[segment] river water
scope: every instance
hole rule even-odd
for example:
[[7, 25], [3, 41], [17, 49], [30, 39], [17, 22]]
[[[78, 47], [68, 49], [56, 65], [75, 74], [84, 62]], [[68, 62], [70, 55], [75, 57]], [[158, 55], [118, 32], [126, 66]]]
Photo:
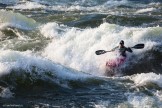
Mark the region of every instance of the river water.
[[[162, 53], [162, 4], [161, 0], [0, 0], [0, 106], [7, 108], [18, 107], [16, 108], [26, 107], [37, 108], [35, 107], [48, 108], [162, 108]], [[116, 58], [118, 52], [110, 52], [100, 55], [95, 54], [95, 50], [110, 50], [118, 45], [119, 41], [124, 39], [126, 47], [132, 47], [137, 44], [144, 43], [145, 47], [142, 49], [132, 49], [134, 53], [127, 53], [127, 61], [115, 70], [116, 75], [111, 77], [105, 75], [105, 65], [108, 60]]]

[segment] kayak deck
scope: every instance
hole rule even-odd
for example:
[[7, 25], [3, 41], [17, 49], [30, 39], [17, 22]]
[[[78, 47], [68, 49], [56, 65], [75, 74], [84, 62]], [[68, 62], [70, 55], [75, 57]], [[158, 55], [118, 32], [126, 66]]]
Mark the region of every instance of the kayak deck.
[[111, 69], [116, 68], [120, 66], [126, 61], [126, 57], [118, 57], [120, 58], [112, 59], [108, 60], [106, 63], [106, 67], [109, 67]]
[[115, 76], [117, 72], [117, 70], [121, 65], [125, 63], [126, 59], [126, 57], [119, 57], [117, 58], [108, 60], [106, 63], [106, 64], [105, 68], [106, 66], [105, 75], [108, 76]]

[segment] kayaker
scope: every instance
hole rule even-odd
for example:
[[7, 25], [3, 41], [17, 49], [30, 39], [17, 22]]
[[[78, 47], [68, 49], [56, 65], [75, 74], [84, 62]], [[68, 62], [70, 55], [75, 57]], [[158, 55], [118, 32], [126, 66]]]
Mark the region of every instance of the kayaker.
[[118, 58], [108, 60], [106, 63], [106, 70], [105, 74], [108, 76], [114, 76], [116, 71], [114, 70], [119, 68], [116, 68], [120, 66], [124, 63], [125, 63], [127, 56], [126, 58], [127, 54], [126, 56], [126, 51], [133, 53], [131, 52], [133, 52], [129, 47], [125, 47], [124, 45], [124, 41], [122, 39], [119, 44], [120, 45], [116, 47], [111, 50], [112, 51], [118, 50], [120, 56], [116, 57]]
[[112, 51], [116, 51], [114, 50], [119, 49], [119, 52], [121, 56], [126, 57], [126, 51], [130, 52], [130, 53], [134, 52], [128, 47], [128, 48], [124, 46], [124, 41], [122, 39], [119, 44], [120, 45], [116, 47], [111, 50]]
[[113, 69], [117, 69], [115, 68], [120, 66], [125, 62], [126, 58], [126, 51], [130, 52], [130, 53], [134, 52], [128, 47], [128, 48], [124, 46], [124, 42], [122, 39], [119, 44], [120, 45], [116, 47], [111, 50], [112, 51], [118, 50], [119, 51], [119, 55], [121, 55], [115, 59], [111, 59], [106, 62], [106, 67], [108, 68], [105, 68], [109, 71], [105, 73], [109, 76], [108, 74], [112, 75], [115, 73], [113, 72], [109, 72], [113, 70]]

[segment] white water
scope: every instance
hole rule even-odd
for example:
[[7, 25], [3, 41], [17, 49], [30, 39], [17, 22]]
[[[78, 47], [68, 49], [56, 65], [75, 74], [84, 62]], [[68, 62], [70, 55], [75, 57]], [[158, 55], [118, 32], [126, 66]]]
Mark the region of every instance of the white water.
[[156, 84], [160, 87], [162, 88], [162, 75], [158, 74], [160, 75], [153, 73], [140, 73], [142, 74], [138, 74], [134, 77], [132, 79], [136, 85], [137, 86], [146, 86], [146, 85], [151, 83]]
[[[110, 50], [116, 46], [117, 46], [120, 40], [124, 40], [125, 42], [125, 46], [129, 46], [130, 47], [135, 45], [136, 44], [141, 43], [145, 43], [145, 48], [141, 50], [134, 50], [133, 54], [128, 53], [128, 57], [134, 55], [138, 56], [146, 51], [152, 49], [152, 47], [160, 43], [161, 42], [157, 41], [162, 39], [162, 28], [160, 27], [150, 27], [146, 28], [134, 27], [127, 27], [119, 26], [114, 24], [104, 23], [102, 24], [98, 27], [94, 28], [90, 28], [80, 29], [73, 27], [73, 28], [65, 26], [66, 25], [60, 25], [54, 22], [53, 22], [42, 25], [40, 28], [40, 31], [44, 37], [49, 38], [52, 40], [44, 50], [42, 53], [42, 56], [50, 60], [55, 63], [60, 63], [60, 64], [74, 69], [88, 73], [94, 74], [103, 75], [104, 71], [105, 64], [108, 59], [115, 58], [116, 56], [116, 52], [108, 53], [99, 56], [95, 55], [95, 51], [100, 49], [109, 50]], [[2, 10], [0, 14], [0, 18], [1, 28], [2, 29], [7, 26], [9, 26], [27, 30], [32, 30], [32, 29], [37, 27], [39, 25], [34, 20], [18, 13], [15, 13], [11, 11], [6, 11]], [[24, 3], [31, 4], [32, 4], [32, 6], [28, 8], [28, 6], [24, 8], [28, 9], [32, 9], [34, 7], [33, 2], [26, 2]], [[107, 4], [111, 3], [114, 4], [118, 2], [116, 1], [108, 1]], [[1, 64], [2, 69], [5, 69], [5, 64]], [[119, 3], [127, 3], [127, 0], [124, 0]], [[37, 8], [37, 4], [37, 2], [35, 7]], [[21, 3], [20, 5], [19, 4], [21, 10]], [[130, 64], [125, 64], [128, 65]]]
[[[44, 76], [45, 77], [47, 76], [43, 75], [46, 72], [50, 72], [56, 76], [57, 78], [64, 79], [68, 80], [68, 79], [72, 80], [83, 79], [90, 77], [92, 77], [88, 75], [80, 72], [77, 72], [74, 70], [66, 68], [58, 64], [56, 64], [35, 54], [33, 52], [29, 51], [22, 52], [9, 50], [1, 50], [0, 57], [0, 66], [1, 70], [0, 72], [0, 76], [10, 73], [13, 69], [18, 71], [22, 69], [23, 70], [27, 72], [31, 72], [33, 71], [33, 67], [37, 69], [34, 71], [39, 72], [37, 73]], [[51, 80], [55, 80], [57, 79], [53, 79]]]
[[[130, 76], [126, 76], [118, 78], [119, 77], [114, 78], [117, 80], [126, 80], [128, 79], [134, 82], [128, 85], [128, 83], [124, 84], [125, 86], [129, 86], [131, 88], [137, 89], [137, 91], [132, 92], [128, 90], [124, 95], [126, 96], [128, 101], [122, 102], [124, 103], [118, 103], [120, 104], [113, 106], [116, 108], [161, 108], [162, 106], [162, 102], [161, 104], [162, 98], [162, 90], [153, 89], [148, 88], [147, 90], [147, 86], [150, 86], [148, 85], [153, 84], [159, 86], [161, 88], [162, 88], [161, 84], [162, 80], [162, 75], [158, 74], [156, 74], [151, 72], [149, 73], [143, 73]], [[95, 108], [106, 108], [111, 106], [109, 105], [111, 105], [109, 101], [101, 101], [94, 105]], [[137, 88], [139, 87], [143, 87], [148, 93], [140, 92], [142, 91]], [[149, 92], [152, 95], [147, 95]], [[125, 83], [124, 81], [123, 83]]]
[[[95, 51], [101, 49], [106, 50], [110, 50], [116, 46], [117, 46], [121, 39], [125, 41], [125, 45], [130, 47], [135, 45], [139, 43], [144, 43], [146, 48], [139, 50], [133, 50], [133, 54], [127, 52], [129, 61], [132, 55], [138, 58], [130, 63], [137, 62], [138, 64], [140, 58], [144, 57], [145, 52], [149, 50], [153, 50], [154, 46], [161, 45], [162, 33], [162, 28], [157, 26], [158, 27], [130, 27], [120, 26], [115, 24], [103, 23], [99, 27], [93, 28], [89, 28], [81, 29], [73, 27], [69, 27], [62, 24], [61, 25], [55, 22], [49, 22], [40, 26], [35, 20], [29, 18], [22, 14], [17, 13], [13, 11], [8, 11], [2, 10], [0, 14], [0, 24], [1, 22], [0, 30], [10, 27], [26, 30], [33, 32], [37, 26], [42, 35], [49, 40], [47, 46], [42, 50], [37, 52], [28, 50], [29, 51], [24, 51], [4, 50], [5, 45], [1, 47], [0, 54], [0, 76], [8, 74], [14, 70], [17, 72], [27, 72], [32, 73], [33, 67], [38, 74], [38, 76], [44, 76], [40, 78], [46, 79], [46, 78], [64, 87], [68, 87], [68, 80], [78, 80], [87, 81], [88, 78], [99, 78], [96, 76], [103, 76], [106, 61], [118, 57], [117, 52], [113, 52], [100, 55], [95, 55]], [[152, 73], [143, 73], [130, 76], [128, 80], [134, 81], [128, 86], [136, 89], [133, 93], [126, 93], [127, 101], [116, 106], [119, 108], [132, 107], [136, 108], [151, 107], [162, 107], [162, 90], [156, 90], [148, 89], [148, 92], [152, 94], [152, 96], [145, 94], [138, 89], [140, 87], [148, 88], [146, 87], [152, 84], [162, 89], [162, 76], [158, 74]], [[57, 6], [48, 6], [41, 4], [39, 0], [34, 0], [38, 2], [33, 2], [25, 1], [20, 4], [16, 4], [13, 6], [7, 8], [14, 9], [19, 9], [25, 11], [27, 8], [27, 11], [34, 9], [43, 9], [47, 10], [49, 9], [67, 11], [107, 11], [111, 6], [115, 6], [128, 4], [127, 0], [123, 0], [119, 2], [111, 0], [101, 5], [95, 5], [91, 7], [85, 7], [76, 2], [76, 5], [67, 5], [63, 1], [63, 3]], [[5, 98], [10, 98], [14, 96], [9, 88], [3, 88], [0, 93], [0, 97]], [[111, 104], [111, 99], [106, 101], [101, 101], [96, 104], [95, 102], [94, 107], [99, 108], [105, 108]], [[156, 8], [147, 8], [145, 9], [140, 9], [134, 14], [143, 14], [141, 13], [156, 11]], [[49, 78], [45, 73], [50, 71], [54, 78]], [[114, 79], [120, 80], [125, 79], [125, 77], [115, 77]], [[1, 38], [4, 36], [3, 31], [0, 31]], [[20, 33], [15, 31], [16, 34], [19, 34], [19, 37], [23, 37]], [[11, 40], [9, 39], [7, 44], [11, 44]], [[88, 2], [87, 0], [83, 0], [84, 3]], [[129, 62], [123, 65], [130, 65]], [[129, 85], [130, 82], [124, 81]], [[106, 76], [104, 77], [98, 77], [104, 79]], [[125, 85], [121, 80], [121, 84]], [[111, 89], [111, 86], [106, 88]], [[112, 77], [112, 81], [114, 81]]]
[[[134, 27], [125, 27], [113, 24], [105, 23], [101, 24], [99, 27], [93, 28], [89, 28], [81, 29], [73, 27], [72, 28], [64, 25], [60, 25], [54, 22], [49, 22], [49, 23], [42, 25], [39, 29], [43, 36], [52, 40], [52, 42], [48, 44], [48, 45], [42, 52], [42, 56], [50, 60], [55, 63], [59, 63], [64, 66], [67, 67], [88, 73], [93, 74], [103, 75], [106, 61], [117, 56], [116, 52], [112, 52], [101, 55], [95, 55], [95, 51], [101, 49], [106, 50], [110, 50], [116, 46], [117, 46], [121, 39], [125, 41], [125, 46], [131, 47], [132, 46], [139, 43], [145, 43], [145, 48], [141, 50], [134, 50], [133, 54], [128, 53], [128, 58], [133, 55], [138, 56], [140, 59], [140, 55], [146, 51], [152, 49], [152, 47], [160, 43], [161, 42], [157, 41], [162, 39], [162, 28], [160, 27], [150, 27], [146, 28]], [[15, 12], [9, 11], [1, 10], [0, 17], [1, 29], [2, 29], [7, 26], [9, 26], [27, 30], [32, 30], [37, 27], [38, 27], [38, 23], [34, 20], [18, 13], [13, 13]], [[128, 2], [124, 0], [120, 3], [125, 3]], [[5, 63], [4, 65], [2, 62], [1, 67], [5, 67]], [[113, 1], [107, 1], [108, 4]], [[27, 3], [35, 3], [33, 2], [24, 2]], [[114, 1], [115, 4], [118, 1]], [[130, 64], [125, 64], [128, 65]]]
[[1, 90], [2, 88], [2, 91], [0, 93], [0, 97], [3, 98], [12, 98], [14, 94], [14, 93], [11, 92], [9, 88], [4, 88], [0, 87]]
[[116, 57], [116, 52], [112, 52], [101, 55], [95, 55], [95, 51], [101, 49], [106, 50], [110, 50], [116, 46], [117, 46], [121, 39], [125, 41], [125, 46], [130, 47], [131, 47], [139, 43], [145, 43], [145, 48], [141, 50], [142, 49], [136, 50], [132, 50], [134, 51], [132, 54], [128, 53], [128, 57], [134, 55], [139, 57], [140, 59], [140, 54], [143, 53], [148, 50], [152, 49], [152, 47], [160, 43], [156, 40], [158, 40], [162, 39], [162, 28], [160, 27], [137, 28], [133, 27], [124, 27], [112, 24], [104, 23], [99, 26], [100, 27], [94, 28], [88, 28], [84, 29], [70, 28], [63, 25], [59, 25], [55, 23], [48, 23], [46, 24], [40, 28], [41, 33], [46, 37], [52, 39], [52, 42], [48, 44], [43, 53], [43, 56], [53, 61], [54, 62], [59, 63], [67, 67], [70, 67], [77, 70], [82, 71], [93, 74], [103, 74], [103, 67], [104, 67], [107, 60]]
[[28, 10], [34, 9], [38, 9], [45, 8], [45, 6], [35, 2], [30, 2], [28, 1], [14, 6], [8, 6], [7, 8], [19, 9], [23, 10], [24, 9], [30, 9]]
[[[84, 29], [72, 28], [64, 25], [60, 25], [56, 23], [48, 23], [41, 26], [40, 31], [45, 37], [52, 40], [42, 52], [42, 55], [36, 54], [35, 52], [29, 51], [22, 52], [18, 51], [6, 50], [1, 50], [0, 57], [0, 66], [1, 68], [0, 75], [2, 75], [10, 73], [12, 69], [22, 69], [28, 72], [31, 72], [33, 66], [37, 67], [40, 74], [48, 71], [53, 72], [58, 77], [62, 79], [85, 79], [90, 76], [85, 75], [83, 72], [89, 73], [95, 75], [103, 75], [105, 71], [104, 70], [105, 65], [106, 61], [117, 56], [117, 52], [113, 52], [100, 55], [95, 55], [95, 51], [100, 49], [109, 50], [117, 45], [121, 39], [125, 40], [125, 46], [133, 46], [139, 43], [145, 43], [145, 48], [141, 50], [134, 50], [133, 54], [128, 53], [128, 58], [134, 55], [139, 58], [143, 56], [141, 54], [148, 50], [153, 49], [151, 48], [159, 43], [155, 40], [161, 39], [161, 27], [137, 28], [131, 27], [124, 27], [112, 24], [104, 23], [98, 27], [94, 28], [88, 28]], [[68, 67], [73, 68], [68, 70]], [[59, 63], [60, 65], [56, 64]], [[125, 64], [128, 65], [130, 64]]]
[[157, 97], [147, 96], [143, 94], [139, 95], [135, 94], [136, 95], [131, 94], [128, 99], [128, 102], [132, 105], [133, 105], [134, 108], [145, 108], [143, 107], [150, 108], [154, 107], [161, 108], [162, 106], [161, 101], [156, 98]]
[[148, 8], [144, 9], [141, 9], [136, 12], [137, 13], [142, 13], [149, 12], [156, 11], [156, 8]]
[[[132, 6], [132, 3], [130, 1], [126, 0], [120, 0], [122, 1], [114, 0], [110, 0], [100, 3], [99, 1], [89, 0], [76, 1], [74, 2], [70, 1], [66, 1], [62, 0], [63, 1], [55, 1], [55, 2], [48, 0], [50, 1], [42, 0], [34, 0], [30, 1], [22, 1], [24, 2], [19, 1], [19, 3], [18, 3], [13, 6], [9, 6], [6, 8], [13, 9], [27, 10], [38, 9], [43, 9], [51, 11], [51, 10], [60, 11], [80, 11], [84, 12], [85, 11], [87, 12], [94, 11], [108, 13], [110, 12], [110, 8], [122, 5], [125, 5]], [[45, 5], [48, 4], [49, 6]]]
[[[134, 75], [127, 77], [129, 79], [133, 81], [135, 83], [132, 86], [132, 88], [136, 88], [137, 90], [138, 91], [131, 93], [133, 92], [128, 92], [124, 94], [127, 96], [128, 103], [127, 101], [126, 106], [128, 106], [132, 105], [133, 107], [134, 108], [143, 108], [145, 107], [150, 108], [154, 107], [161, 108], [162, 106], [162, 102], [161, 104], [162, 98], [162, 91], [160, 90], [153, 89], [151, 90], [152, 89], [147, 89], [147, 85], [148, 86], [151, 84], [157, 85], [158, 87], [162, 88], [162, 75], [158, 74], [156, 74], [151, 72], [149, 73], [143, 73]], [[151, 96], [147, 95], [144, 93], [140, 92], [140, 90], [138, 90], [138, 87], [142, 87], [146, 89], [145, 90], [151, 94], [152, 94]]]

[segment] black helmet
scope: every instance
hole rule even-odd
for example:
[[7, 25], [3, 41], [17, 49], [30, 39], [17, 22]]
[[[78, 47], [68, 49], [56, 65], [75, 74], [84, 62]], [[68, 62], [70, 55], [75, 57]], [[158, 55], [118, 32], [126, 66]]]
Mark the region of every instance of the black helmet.
[[120, 44], [124, 44], [124, 41], [122, 40], [121, 39]]

